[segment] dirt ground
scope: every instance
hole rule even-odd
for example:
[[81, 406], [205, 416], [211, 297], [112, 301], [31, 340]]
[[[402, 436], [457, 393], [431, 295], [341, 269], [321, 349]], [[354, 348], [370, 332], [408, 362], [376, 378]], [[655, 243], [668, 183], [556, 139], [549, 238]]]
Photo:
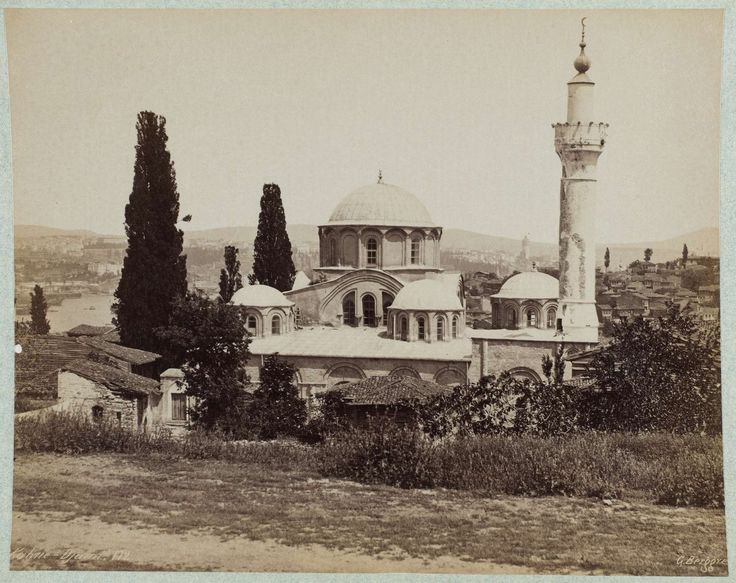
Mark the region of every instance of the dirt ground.
[[447, 490], [408, 490], [325, 479], [302, 472], [284, 472], [218, 461], [170, 461], [119, 455], [65, 456], [29, 453], [15, 459], [11, 565], [13, 570], [108, 570], [276, 572], [388, 572], [494, 574], [568, 573], [586, 574], [725, 575], [725, 521], [722, 510], [658, 506], [642, 501], [625, 502], [557, 497], [536, 498], [506, 497], [488, 498]]
[[[109, 568], [112, 561], [117, 570], [158, 570], [260, 572], [366, 572], [465, 573], [487, 574], [491, 573], [524, 574], [533, 573], [533, 569], [517, 566], [488, 563], [468, 563], [452, 556], [431, 559], [375, 557], [357, 553], [333, 550], [317, 545], [298, 547], [288, 546], [271, 541], [254, 541], [240, 537], [224, 541], [219, 537], [202, 533], [176, 535], [120, 525], [113, 525], [89, 518], [62, 520], [49, 514], [38, 516], [14, 512], [12, 547], [15, 553], [11, 557], [13, 569], [59, 568], [88, 569]], [[42, 548], [47, 556], [39, 557]]]

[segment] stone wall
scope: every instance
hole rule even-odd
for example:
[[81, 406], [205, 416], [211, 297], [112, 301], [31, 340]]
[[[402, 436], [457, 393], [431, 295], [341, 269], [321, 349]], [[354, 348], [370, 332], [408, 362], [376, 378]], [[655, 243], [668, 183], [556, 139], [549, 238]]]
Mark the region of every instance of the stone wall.
[[[442, 361], [420, 360], [356, 358], [342, 358], [303, 356], [284, 356], [283, 359], [296, 367], [298, 371], [297, 380], [303, 395], [327, 390], [341, 382], [352, 382], [374, 376], [384, 376], [391, 373], [400, 373], [443, 384], [465, 383], [468, 363], [464, 361]], [[261, 358], [253, 355], [245, 368], [252, 383], [260, 383], [259, 370]]]
[[102, 407], [102, 417], [118, 421], [123, 426], [134, 429], [138, 428], [137, 413], [137, 399], [133, 397], [127, 398], [114, 393], [105, 387], [69, 371], [60, 371], [58, 378], [58, 395], [60, 404], [67, 410], [78, 410], [91, 417], [93, 407], [97, 406]]
[[[546, 355], [553, 357], [559, 343], [551, 341], [524, 341], [516, 339], [504, 340], [473, 338], [471, 363], [468, 374], [468, 382], [477, 382], [483, 375], [497, 375], [505, 371], [511, 371], [521, 376], [528, 378], [535, 376], [540, 380], [544, 378], [542, 367], [542, 358]], [[565, 343], [565, 349], [571, 352], [591, 349], [594, 344], [570, 343]], [[573, 373], [569, 364], [565, 369], [565, 378], [569, 379]]]

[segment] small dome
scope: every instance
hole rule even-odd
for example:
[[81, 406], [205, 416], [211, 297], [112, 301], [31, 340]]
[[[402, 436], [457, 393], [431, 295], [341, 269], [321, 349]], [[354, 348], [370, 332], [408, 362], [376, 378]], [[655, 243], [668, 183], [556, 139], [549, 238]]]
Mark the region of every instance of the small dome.
[[329, 225], [357, 225], [430, 227], [434, 225], [426, 208], [414, 195], [397, 186], [380, 182], [356, 190], [347, 195], [335, 208], [329, 220]]
[[457, 280], [423, 279], [409, 283], [400, 290], [390, 307], [392, 309], [443, 311], [455, 311], [463, 309], [457, 290]]
[[559, 295], [559, 283], [557, 279], [547, 274], [536, 271], [530, 271], [517, 274], [508, 279], [503, 285], [498, 293], [491, 297], [502, 298], [527, 299], [556, 299]]
[[289, 300], [279, 291], [272, 287], [264, 285], [247, 285], [236, 292], [233, 296], [231, 302], [235, 305], [239, 305], [249, 307], [290, 307], [295, 304]]

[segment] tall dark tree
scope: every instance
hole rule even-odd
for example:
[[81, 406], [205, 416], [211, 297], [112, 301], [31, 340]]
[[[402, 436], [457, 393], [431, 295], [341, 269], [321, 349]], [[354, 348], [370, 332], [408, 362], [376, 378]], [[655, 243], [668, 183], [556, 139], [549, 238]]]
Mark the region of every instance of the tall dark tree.
[[238, 249], [233, 246], [226, 246], [224, 252], [225, 268], [221, 269], [219, 286], [220, 292], [219, 294], [222, 301], [226, 303], [230, 301], [235, 292], [243, 287], [242, 278], [240, 271], [240, 262], [238, 259]]
[[257, 283], [267, 285], [275, 288], [282, 292], [290, 290], [293, 284], [295, 273], [291, 245], [286, 228], [286, 221], [279, 186], [275, 184], [265, 184], [260, 202], [261, 206], [257, 233], [254, 245], [253, 273], [249, 278], [250, 284]]
[[610, 262], [610, 251], [608, 247], [607, 246], [604, 256], [604, 266], [606, 270], [609, 268]]
[[50, 326], [47, 316], [47, 302], [44, 296], [43, 289], [36, 283], [33, 291], [30, 295], [31, 299], [31, 306], [30, 310], [31, 320], [30, 329], [33, 334], [49, 334]]
[[195, 424], [206, 429], [220, 429], [230, 436], [237, 438], [244, 437], [247, 426], [244, 420], [249, 398], [245, 390], [248, 381], [244, 368], [249, 355], [248, 347], [250, 340], [246, 332], [242, 313], [239, 308], [219, 301], [212, 301], [199, 291], [193, 291], [176, 301], [170, 324], [156, 331], [165, 343], [176, 351], [176, 361], [182, 362], [187, 394], [195, 397], [194, 404], [190, 412]]
[[649, 263], [653, 254], [653, 250], [650, 248], [646, 248], [644, 251], [644, 262]]
[[168, 324], [175, 300], [184, 296], [187, 287], [186, 258], [183, 254], [183, 232], [177, 228], [179, 201], [174, 166], [167, 148], [166, 119], [151, 112], [145, 111], [138, 114], [136, 152], [132, 192], [125, 210], [125, 224], [128, 246], [113, 308], [122, 343], [127, 346], [166, 353], [166, 348], [153, 330]]
[[682, 255], [682, 262], [683, 268], [686, 267], [686, 266], [688, 259], [689, 250], [688, 249], [687, 244], [683, 244]]

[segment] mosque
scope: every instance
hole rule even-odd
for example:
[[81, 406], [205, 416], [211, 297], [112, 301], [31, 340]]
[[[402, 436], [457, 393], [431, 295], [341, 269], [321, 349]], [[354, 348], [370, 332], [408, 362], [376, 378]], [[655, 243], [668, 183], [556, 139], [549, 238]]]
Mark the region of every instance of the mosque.
[[312, 282], [300, 282], [285, 294], [264, 285], [245, 286], [232, 297], [233, 304], [242, 306], [251, 340], [247, 373], [256, 383], [263, 357], [277, 353], [296, 367], [300, 394], [305, 398], [344, 382], [352, 382], [373, 376], [406, 375], [447, 385], [476, 382], [484, 375], [509, 371], [520, 378], [541, 379], [543, 355], [551, 355], [562, 344], [568, 354], [583, 353], [598, 344], [598, 322], [595, 303], [595, 167], [604, 147], [607, 124], [594, 121], [593, 83], [587, 74], [590, 65], [583, 33], [579, 55], [573, 63], [577, 73], [568, 84], [567, 121], [553, 125], [555, 149], [562, 163], [559, 230], [559, 280], [534, 269], [512, 276], [491, 299], [493, 329], [467, 329], [462, 275], [444, 272], [440, 260], [442, 227], [436, 224], [419, 198], [400, 187], [384, 182], [380, 172], [377, 182], [349, 193], [335, 208], [326, 223], [319, 227], [320, 265]]

